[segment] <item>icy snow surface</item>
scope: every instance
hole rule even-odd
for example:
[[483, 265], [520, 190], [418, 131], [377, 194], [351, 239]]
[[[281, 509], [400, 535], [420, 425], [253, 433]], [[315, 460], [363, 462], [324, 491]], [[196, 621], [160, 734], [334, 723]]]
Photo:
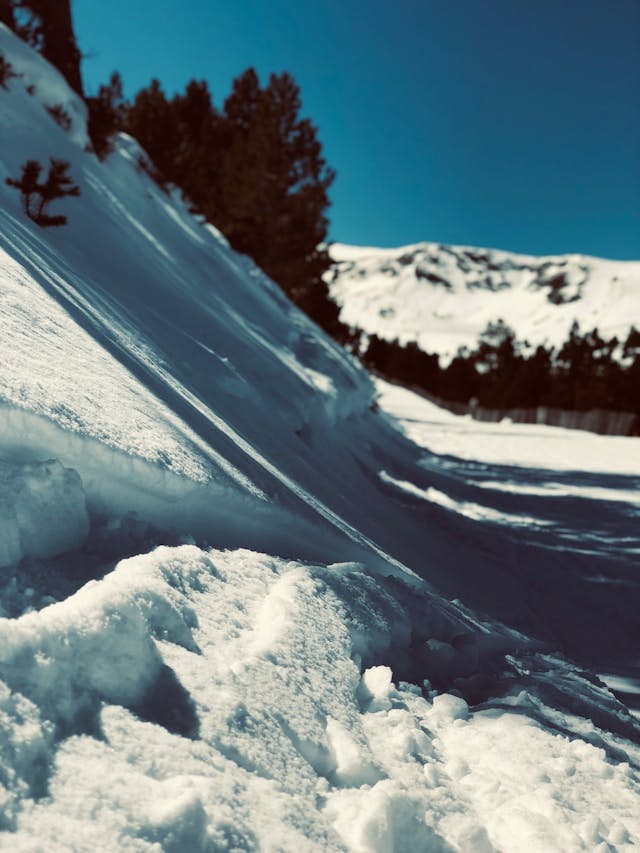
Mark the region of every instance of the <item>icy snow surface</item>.
[[514, 329], [518, 338], [532, 344], [562, 345], [574, 320], [578, 320], [583, 331], [597, 327], [604, 336], [625, 339], [632, 324], [640, 325], [640, 262], [611, 261], [579, 255], [535, 257], [501, 251], [427, 243], [392, 249], [380, 249], [334, 244], [329, 248], [335, 264], [328, 277], [332, 296], [341, 308], [341, 318], [345, 323], [388, 340], [398, 339], [402, 344], [415, 341], [424, 351], [439, 353], [446, 364], [463, 345], [473, 349], [488, 323], [501, 319]]
[[[473, 424], [438, 411], [417, 396], [380, 385], [302, 316], [248, 260], [232, 253], [218, 231], [195, 220], [175, 192], [164, 193], [147, 177], [144, 152], [125, 135], [103, 165], [86, 149], [83, 109], [55, 71], [0, 26], [0, 50], [23, 75], [0, 93], [0, 301], [3, 324], [0, 346], [0, 849], [12, 851], [354, 851], [527, 851], [632, 850], [640, 844], [640, 724], [634, 715], [638, 690], [638, 493], [640, 462], [635, 442], [539, 428]], [[28, 158], [65, 157], [82, 194], [56, 206], [70, 218], [67, 227], [43, 232], [23, 217], [17, 193], [3, 183]], [[74, 120], [68, 134], [54, 123], [44, 107], [62, 103]]]

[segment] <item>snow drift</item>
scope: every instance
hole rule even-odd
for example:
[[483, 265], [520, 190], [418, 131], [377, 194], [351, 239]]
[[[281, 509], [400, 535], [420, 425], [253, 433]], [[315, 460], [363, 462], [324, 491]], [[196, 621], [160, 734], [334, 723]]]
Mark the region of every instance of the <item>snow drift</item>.
[[[639, 547], [628, 505], [617, 498], [636, 487], [605, 470], [605, 481], [581, 486], [605, 490], [589, 550], [578, 540], [594, 515], [590, 498], [568, 506], [535, 491], [535, 469], [509, 480], [494, 459], [467, 477], [464, 457], [437, 456], [428, 449], [439, 434], [414, 407], [420, 447], [380, 410], [370, 376], [293, 307], [250, 261], [233, 253], [217, 230], [195, 219], [176, 193], [165, 193], [150, 180], [144, 152], [126, 135], [103, 164], [87, 148], [84, 106], [47, 63], [0, 26], [0, 50], [22, 76], [0, 93], [0, 295], [3, 322], [0, 355], [0, 846], [13, 850], [257, 850], [442, 851], [632, 849], [640, 840], [640, 728], [623, 691], [610, 692], [593, 668], [629, 686], [638, 646], [631, 565]], [[51, 156], [68, 160], [82, 196], [59, 203], [69, 226], [45, 232], [24, 218], [17, 193], [3, 183], [29, 157], [45, 162]], [[60, 103], [73, 120], [69, 132], [55, 124], [46, 107]]]

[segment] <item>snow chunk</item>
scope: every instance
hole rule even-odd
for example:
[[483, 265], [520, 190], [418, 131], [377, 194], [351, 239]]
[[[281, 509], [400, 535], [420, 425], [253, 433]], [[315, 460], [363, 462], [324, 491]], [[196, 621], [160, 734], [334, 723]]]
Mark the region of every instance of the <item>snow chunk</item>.
[[381, 774], [364, 751], [363, 745], [357, 743], [352, 734], [336, 720], [329, 719], [327, 723], [327, 737], [330, 751], [335, 763], [334, 779], [339, 785], [347, 787], [359, 787], [363, 785], [373, 784], [381, 778]]
[[469, 715], [469, 709], [467, 703], [460, 697], [449, 694], [441, 694], [433, 698], [433, 708], [427, 718], [437, 727], [441, 725], [450, 723], [457, 720], [466, 720]]
[[342, 792], [331, 800], [328, 812], [348, 850], [354, 853], [398, 853], [411, 850], [417, 853], [444, 853], [452, 848], [424, 821], [424, 806], [420, 796], [413, 796], [391, 780], [384, 780], [364, 792]]
[[378, 666], [367, 669], [363, 674], [361, 684], [359, 690], [359, 694], [366, 705], [367, 710], [371, 712], [391, 709], [391, 703], [389, 696], [392, 686], [392, 670], [386, 666]]
[[52, 726], [42, 721], [36, 706], [19, 693], [12, 693], [4, 682], [0, 682], [0, 830], [15, 829], [17, 816], [20, 806], [20, 801], [43, 793], [44, 773], [52, 743]]
[[65, 468], [56, 459], [44, 462], [24, 464], [0, 463], [0, 566], [10, 565], [27, 556], [40, 557], [54, 556], [79, 547], [84, 541], [90, 527], [81, 479], [75, 470]]

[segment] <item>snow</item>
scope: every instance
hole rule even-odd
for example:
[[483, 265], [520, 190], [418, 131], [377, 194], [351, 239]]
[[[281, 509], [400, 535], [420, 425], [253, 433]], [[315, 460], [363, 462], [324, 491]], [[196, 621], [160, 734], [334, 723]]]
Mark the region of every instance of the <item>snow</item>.
[[16, 465], [0, 461], [0, 493], [2, 536], [0, 543], [0, 567], [16, 563], [27, 556], [45, 557], [60, 554], [81, 546], [89, 531], [89, 520], [80, 478], [75, 470], [65, 469], [58, 461], [48, 461], [23, 465]]
[[631, 326], [640, 322], [640, 262], [611, 261], [579, 255], [535, 257], [495, 250], [425, 243], [391, 249], [356, 247], [336, 243], [329, 248], [335, 265], [328, 277], [331, 293], [341, 309], [340, 318], [348, 325], [389, 340], [397, 339], [403, 344], [415, 341], [424, 351], [438, 353], [446, 365], [461, 347], [474, 348], [487, 325], [501, 319], [515, 331], [517, 338], [534, 346], [541, 344], [559, 346], [564, 342], [574, 320], [578, 320], [583, 330], [597, 327], [604, 336], [625, 339]]
[[[330, 569], [296, 564], [245, 551], [223, 553], [184, 545], [125, 560], [102, 581], [89, 584], [67, 600], [1, 624], [0, 675], [5, 685], [2, 726], [21, 747], [5, 763], [4, 800], [14, 809], [5, 823], [14, 850], [159, 849], [175, 850], [252, 849], [381, 851], [410, 849], [587, 850], [602, 841], [630, 850], [640, 837], [638, 774], [626, 760], [610, 763], [603, 747], [558, 733], [523, 715], [490, 708], [471, 713], [465, 700], [453, 694], [426, 694], [406, 683], [394, 684], [391, 667], [378, 665], [361, 671], [353, 659], [353, 624], [331, 584]], [[389, 583], [374, 582], [356, 565], [341, 568], [369, 619], [364, 628], [383, 642], [396, 603]], [[43, 767], [48, 767], [48, 797], [38, 793]], [[20, 708], [7, 701], [18, 693]]]
[[[637, 496], [640, 473], [636, 442], [544, 428], [479, 424], [444, 413], [418, 396], [372, 380], [360, 366], [298, 312], [249, 260], [233, 253], [219, 231], [192, 218], [177, 191], [162, 192], [139, 166], [145, 156], [133, 138], [122, 136], [105, 164], [87, 151], [82, 108], [56, 72], [0, 26], [0, 49], [24, 76], [0, 94], [3, 128], [0, 176], [16, 175], [25, 158], [65, 157], [83, 194], [60, 204], [70, 224], [47, 232], [24, 219], [17, 194], [0, 180], [0, 297], [4, 328], [0, 344], [0, 848], [15, 851], [345, 851], [380, 853], [405, 851], [632, 850], [640, 844], [640, 724], [637, 718]], [[73, 114], [72, 132], [66, 133], [45, 112], [52, 99]]]
[[[514, 424], [506, 419], [499, 423], [474, 421], [470, 416], [459, 416], [439, 407], [422, 396], [383, 380], [376, 380], [381, 406], [400, 420], [412, 440], [436, 453], [486, 463], [544, 470], [619, 475], [640, 478], [640, 443], [635, 437], [617, 436], [603, 436], [591, 433], [577, 434], [575, 430], [532, 424]], [[632, 490], [604, 490], [594, 487], [583, 489], [574, 483], [545, 485], [541, 487], [529, 484], [521, 487], [513, 483], [500, 483], [500, 489], [531, 494], [554, 492], [558, 494], [588, 495], [637, 503], [640, 483]]]
[[[87, 128], [87, 109], [82, 99], [70, 89], [62, 75], [37, 53], [18, 40], [4, 25], [0, 25], [0, 52], [8, 58], [15, 74], [20, 75], [18, 79], [14, 79], [9, 82], [9, 87], [12, 91], [11, 95], [3, 98], [0, 107], [0, 120], [4, 126], [9, 116], [13, 122], [17, 119], [25, 131], [29, 131], [29, 114], [32, 110], [26, 110], [25, 92], [33, 101], [35, 110], [41, 113], [48, 134], [54, 133], [57, 126], [51, 116], [46, 112], [47, 108], [59, 106], [66, 112], [71, 124], [67, 134], [78, 147], [86, 147], [89, 143]], [[6, 103], [10, 99], [20, 98], [24, 107], [16, 117], [15, 110], [6, 110]], [[26, 92], [31, 87], [31, 93]], [[50, 127], [47, 122], [55, 126]]]
[[[382, 470], [379, 475], [383, 482], [390, 483], [400, 490], [447, 508], [471, 519], [484, 520], [515, 526], [522, 525], [544, 525], [548, 522], [527, 516], [522, 516], [496, 511], [482, 504], [466, 501], [456, 501], [446, 494], [434, 488], [422, 489], [409, 482], [397, 480]], [[501, 484], [481, 484], [493, 488], [501, 488]], [[523, 488], [520, 493], [530, 494], [530, 491]]]

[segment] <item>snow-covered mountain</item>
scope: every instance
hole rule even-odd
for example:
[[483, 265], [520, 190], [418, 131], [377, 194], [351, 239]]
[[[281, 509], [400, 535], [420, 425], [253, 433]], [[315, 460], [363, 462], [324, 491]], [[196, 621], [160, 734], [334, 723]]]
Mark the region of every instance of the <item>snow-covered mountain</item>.
[[[524, 458], [518, 432], [501, 425], [501, 441], [432, 423], [420, 400], [384, 392], [380, 402], [404, 423], [378, 409], [378, 391], [365, 371], [292, 306], [248, 260], [233, 253], [217, 230], [194, 219], [179, 197], [155, 186], [137, 142], [123, 135], [105, 164], [88, 152], [84, 106], [49, 65], [0, 25], [0, 51], [20, 75], [0, 91], [0, 706], [0, 848], [13, 851], [397, 851], [632, 850], [640, 841], [640, 725], [632, 712], [637, 671], [637, 501], [640, 467], [635, 440], [541, 432], [534, 456], [546, 456], [546, 435], [572, 475]], [[49, 157], [65, 158], [82, 195], [53, 203], [69, 225], [45, 231], [25, 217], [17, 190], [5, 184], [29, 157], [46, 164]], [[64, 130], [46, 109], [59, 103], [72, 121]], [[474, 444], [494, 454], [473, 463]], [[458, 436], [456, 448], [443, 444], [442, 432]]]
[[605, 337], [625, 338], [633, 324], [640, 327], [640, 262], [609, 261], [581, 255], [535, 257], [494, 250], [422, 243], [395, 249], [379, 249], [333, 244], [330, 251], [335, 264], [329, 276], [332, 296], [341, 308], [341, 318], [346, 324], [389, 340], [397, 339], [403, 344], [415, 340], [423, 351], [440, 353], [446, 363], [462, 345], [473, 349], [487, 325], [501, 319], [516, 332], [517, 337], [532, 344], [562, 345], [573, 322], [577, 319], [584, 331], [597, 327]]

